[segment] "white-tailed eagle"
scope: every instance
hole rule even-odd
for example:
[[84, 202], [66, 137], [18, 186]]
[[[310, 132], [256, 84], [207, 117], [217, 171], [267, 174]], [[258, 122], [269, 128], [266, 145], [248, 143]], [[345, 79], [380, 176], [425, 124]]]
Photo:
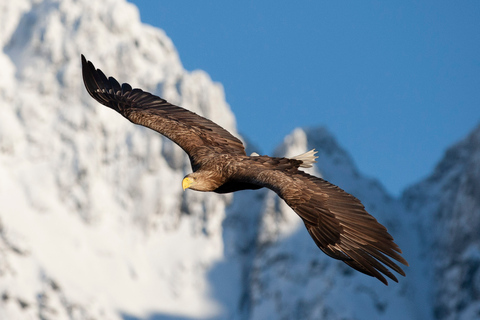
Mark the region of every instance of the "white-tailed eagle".
[[121, 84], [112, 77], [107, 77], [82, 55], [83, 80], [89, 94], [100, 103], [118, 112], [133, 123], [148, 127], [167, 137], [178, 145], [188, 154], [193, 172], [185, 177], [182, 183], [183, 187], [199, 191], [225, 193], [248, 189], [257, 189], [265, 187], [274, 191], [299, 215], [317, 246], [330, 257], [341, 260], [351, 267], [361, 272], [374, 277], [388, 285], [384, 275], [397, 282], [397, 278], [387, 267], [404, 276], [404, 272], [392, 259], [408, 266], [406, 260], [400, 255], [401, 251], [385, 227], [367, 212], [361, 202], [353, 196], [325, 180], [305, 173], [299, 167], [309, 167], [315, 160], [314, 151], [292, 158], [284, 158], [255, 155], [248, 156], [241, 141], [223, 128], [209, 120], [183, 108], [173, 105], [161, 98], [139, 89], [134, 89], [127, 83]]

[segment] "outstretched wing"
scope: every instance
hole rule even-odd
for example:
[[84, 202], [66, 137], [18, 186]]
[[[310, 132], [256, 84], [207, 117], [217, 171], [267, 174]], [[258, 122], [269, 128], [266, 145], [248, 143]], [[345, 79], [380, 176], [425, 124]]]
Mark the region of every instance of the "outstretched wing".
[[93, 64], [82, 55], [82, 68], [84, 84], [89, 94], [97, 101], [115, 110], [134, 123], [148, 127], [162, 134], [180, 146], [190, 157], [192, 164], [199, 161], [202, 156], [207, 153], [225, 153], [245, 155], [245, 150], [242, 142], [220, 126], [209, 120], [183, 108], [171, 104], [157, 96], [151, 94], [140, 89], [133, 89], [127, 82], [121, 85], [112, 77], [107, 78], [101, 70], [95, 68]]
[[319, 248], [330, 257], [341, 260], [351, 267], [365, 274], [375, 277], [387, 285], [389, 285], [383, 274], [398, 283], [397, 278], [387, 267], [404, 276], [404, 272], [392, 259], [408, 266], [407, 260], [400, 256], [401, 250], [394, 242], [392, 237], [384, 226], [377, 222], [375, 218], [366, 212], [365, 208], [358, 199], [332, 184], [322, 179], [294, 169], [287, 170], [263, 170], [260, 174], [256, 173], [253, 182], [273, 190], [301, 217], [309, 233]]

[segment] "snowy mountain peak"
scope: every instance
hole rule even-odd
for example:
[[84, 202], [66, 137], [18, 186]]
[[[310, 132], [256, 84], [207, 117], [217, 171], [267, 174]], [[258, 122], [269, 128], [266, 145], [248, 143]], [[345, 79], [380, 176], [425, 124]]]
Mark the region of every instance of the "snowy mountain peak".
[[299, 128], [295, 129], [292, 133], [285, 137], [283, 142], [275, 151], [275, 155], [280, 156], [292, 156], [306, 151], [303, 151], [314, 147], [317, 148], [319, 158], [319, 162], [323, 159], [333, 161], [338, 164], [341, 163], [354, 168], [355, 166], [350, 156], [338, 143], [333, 135], [324, 127], [317, 127], [315, 128], [306, 128], [308, 129]]
[[[251, 290], [252, 308], [251, 316], [254, 320], [266, 314], [274, 314], [276, 318], [295, 319], [386, 319], [420, 318], [419, 314], [412, 308], [413, 302], [405, 292], [413, 290], [405, 279], [400, 279], [400, 283], [386, 288], [371, 282], [372, 279], [352, 270], [339, 261], [334, 260], [322, 253], [316, 246], [308, 234], [300, 218], [274, 194], [270, 192], [266, 195], [264, 212], [260, 225], [257, 254], [253, 264]], [[324, 127], [311, 129], [296, 129], [284, 139], [284, 143], [274, 152], [278, 156], [291, 156], [315, 148], [318, 152], [319, 158], [311, 173], [320, 175], [361, 199], [369, 212], [388, 228], [401, 247], [406, 247], [406, 242], [399, 236], [403, 230], [403, 224], [398, 222], [403, 213], [400, 203], [389, 196], [377, 181], [364, 177], [359, 173], [350, 157], [331, 134]], [[404, 311], [399, 315], [398, 310], [404, 305]]]

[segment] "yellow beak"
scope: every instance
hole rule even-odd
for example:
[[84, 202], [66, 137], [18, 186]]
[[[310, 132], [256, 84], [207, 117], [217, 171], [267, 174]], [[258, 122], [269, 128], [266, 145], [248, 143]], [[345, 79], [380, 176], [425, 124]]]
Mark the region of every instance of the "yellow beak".
[[193, 181], [191, 181], [193, 180], [187, 177], [185, 177], [182, 182], [182, 186], [184, 191], [191, 186]]

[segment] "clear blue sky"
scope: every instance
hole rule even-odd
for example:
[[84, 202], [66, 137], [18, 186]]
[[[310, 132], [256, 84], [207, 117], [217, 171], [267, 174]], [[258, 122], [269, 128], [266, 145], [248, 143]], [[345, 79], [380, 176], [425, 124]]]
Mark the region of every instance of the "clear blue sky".
[[203, 69], [224, 86], [227, 100], [236, 116], [239, 132], [258, 145], [262, 153], [269, 153], [296, 127], [325, 125], [353, 157], [359, 168], [364, 174], [378, 178], [392, 194], [398, 195], [402, 189], [429, 174], [447, 147], [465, 136], [480, 122], [480, 1], [306, 1], [296, 2], [279, 0], [247, 1], [154, 1], [132, 0], [139, 8], [142, 21], [163, 29], [173, 41], [186, 70]]

